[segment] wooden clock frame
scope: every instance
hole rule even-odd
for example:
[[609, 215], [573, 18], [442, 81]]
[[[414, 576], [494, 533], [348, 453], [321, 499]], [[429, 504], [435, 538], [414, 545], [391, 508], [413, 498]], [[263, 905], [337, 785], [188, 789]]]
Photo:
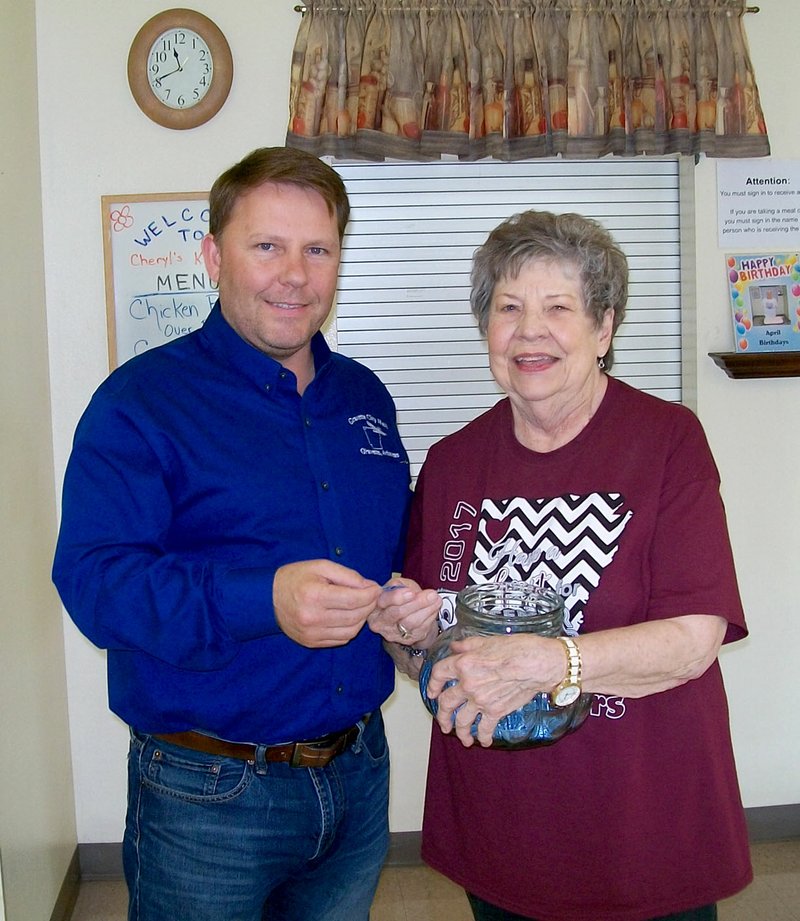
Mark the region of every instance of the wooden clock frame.
[[[176, 8], [160, 12], [147, 21], [141, 28], [131, 44], [127, 65], [128, 82], [133, 96], [140, 109], [152, 120], [163, 127], [182, 130], [196, 127], [208, 121], [219, 111], [229, 95], [233, 77], [233, 61], [230, 47], [223, 33], [213, 21], [197, 11], [181, 8]], [[153, 44], [163, 33], [182, 28], [190, 29], [200, 35], [208, 45], [213, 61], [213, 73], [211, 86], [208, 92], [196, 105], [180, 109], [174, 109], [161, 102], [152, 91], [147, 77], [148, 57]]]

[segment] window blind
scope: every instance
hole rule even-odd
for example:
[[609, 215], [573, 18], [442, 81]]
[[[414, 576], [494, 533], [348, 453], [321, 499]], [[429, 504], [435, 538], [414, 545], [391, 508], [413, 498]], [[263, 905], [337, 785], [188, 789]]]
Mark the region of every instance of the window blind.
[[372, 368], [388, 387], [397, 404], [399, 426], [416, 478], [429, 446], [493, 405], [502, 395], [488, 371], [487, 349], [469, 309], [469, 276], [473, 252], [500, 221], [529, 207], [557, 212], [575, 211], [598, 220], [612, 233], [630, 261], [629, 298], [626, 319], [615, 336], [613, 375], [643, 390], [675, 402], [681, 399], [680, 265], [679, 163], [674, 159], [641, 158], [633, 160], [613, 159], [589, 162], [553, 160], [530, 161], [331, 163], [345, 181], [352, 208], [340, 273], [335, 330], [337, 349]]

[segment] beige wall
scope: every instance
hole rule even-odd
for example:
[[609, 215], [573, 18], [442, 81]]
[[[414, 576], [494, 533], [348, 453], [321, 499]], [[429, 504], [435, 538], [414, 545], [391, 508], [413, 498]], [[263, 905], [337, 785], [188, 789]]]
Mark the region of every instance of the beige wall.
[[[46, 288], [56, 485], [60, 484], [74, 426], [91, 393], [107, 372], [99, 197], [105, 193], [204, 190], [220, 170], [256, 146], [283, 143], [291, 48], [299, 19], [290, 0], [205, 0], [192, 5], [214, 18], [227, 35], [235, 56], [236, 70], [231, 98], [218, 116], [205, 126], [186, 132], [171, 132], [149, 122], [134, 105], [126, 85], [125, 62], [130, 41], [143, 21], [166, 5], [158, 0], [113, 5], [105, 0], [37, 0]], [[750, 807], [800, 802], [800, 734], [793, 732], [795, 676], [784, 664], [800, 657], [800, 629], [791, 604], [794, 528], [800, 496], [794, 472], [800, 437], [793, 410], [800, 396], [800, 380], [731, 382], [705, 353], [732, 347], [721, 251], [717, 247], [714, 161], [701, 160], [694, 172], [697, 207], [697, 319], [688, 338], [696, 342], [697, 382], [696, 404], [720, 466], [752, 637], [723, 654], [745, 802]], [[119, 841], [124, 807], [125, 730], [105, 709], [104, 659], [66, 622], [65, 636], [78, 832], [80, 842]], [[747, 24], [776, 158], [800, 158], [795, 114], [785, 108], [800, 71], [791, 36], [792, 0], [774, 0]], [[406, 681], [387, 709], [394, 761], [391, 819], [395, 832], [420, 828], [427, 720], [413, 687]], [[764, 470], [780, 472], [771, 492], [753, 489], [754, 479]], [[62, 66], [69, 46], [70, 67]]]
[[49, 917], [77, 842], [70, 763], [61, 608], [49, 579], [55, 521], [55, 501], [48, 375], [37, 126], [35, 22], [33, 0], [1, 0], [0, 5], [0, 127], [0, 199], [3, 208], [0, 274], [3, 284], [3, 332], [0, 341], [0, 381], [2, 432], [0, 463], [0, 737], [0, 850], [3, 878], [0, 894], [0, 916], [12, 921], [44, 921]]

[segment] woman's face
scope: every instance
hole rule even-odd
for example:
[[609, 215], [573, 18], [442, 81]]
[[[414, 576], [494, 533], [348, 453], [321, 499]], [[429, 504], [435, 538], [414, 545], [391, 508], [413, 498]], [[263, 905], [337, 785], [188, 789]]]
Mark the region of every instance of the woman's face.
[[613, 310], [607, 310], [598, 329], [586, 311], [578, 269], [569, 263], [537, 260], [524, 264], [517, 278], [501, 278], [495, 287], [490, 305], [487, 335], [490, 369], [496, 381], [510, 397], [514, 405], [550, 401], [548, 408], [557, 408], [562, 400], [565, 406], [573, 407], [590, 395], [601, 374], [596, 361], [608, 351], [612, 336]]

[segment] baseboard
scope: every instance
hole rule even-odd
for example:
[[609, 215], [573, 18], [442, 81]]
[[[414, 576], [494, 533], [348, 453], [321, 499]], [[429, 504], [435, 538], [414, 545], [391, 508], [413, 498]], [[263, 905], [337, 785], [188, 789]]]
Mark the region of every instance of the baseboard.
[[[800, 803], [777, 806], [749, 808], [745, 810], [750, 840], [754, 842], [762, 842], [800, 837]], [[106, 880], [122, 878], [122, 845], [117, 843], [102, 844], [82, 844], [78, 846], [80, 879], [87, 880]], [[421, 865], [420, 851], [421, 831], [391, 833], [386, 865], [394, 867]], [[58, 921], [54, 914], [53, 921]]]
[[79, 859], [79, 847], [76, 847], [68, 867], [49, 921], [68, 921], [71, 917], [78, 896], [81, 879], [81, 875]]
[[800, 837], [800, 803], [775, 806], [746, 808], [745, 810], [750, 842], [762, 842]]
[[78, 844], [81, 880], [104, 881], [123, 879], [122, 843], [101, 843], [97, 844]]
[[385, 865], [390, 867], [417, 866], [421, 865], [421, 831], [390, 833], [390, 845]]

